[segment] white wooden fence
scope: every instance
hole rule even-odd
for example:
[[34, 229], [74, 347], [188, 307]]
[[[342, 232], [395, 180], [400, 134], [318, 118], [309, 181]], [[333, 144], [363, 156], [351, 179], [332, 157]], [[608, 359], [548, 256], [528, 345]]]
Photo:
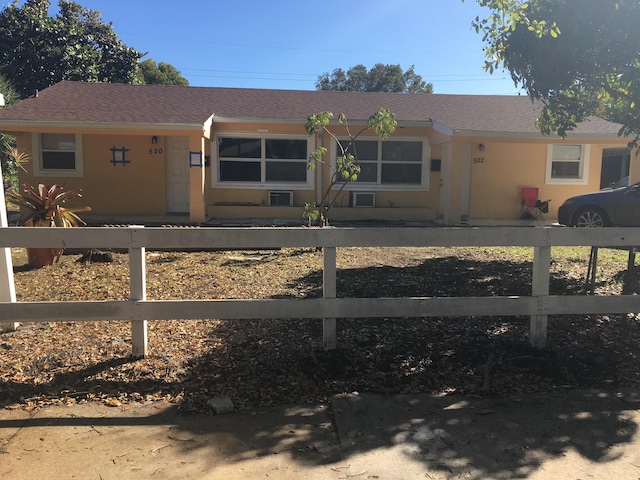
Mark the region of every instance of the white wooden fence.
[[[167, 319], [213, 319], [324, 318], [324, 349], [336, 349], [336, 318], [402, 317], [530, 316], [530, 344], [540, 348], [545, 346], [548, 314], [608, 314], [640, 312], [640, 295], [608, 296], [567, 295], [559, 296], [548, 295], [552, 246], [630, 247], [640, 245], [640, 228], [602, 228], [585, 229], [550, 227], [373, 228], [148, 228], [133, 226], [128, 227], [52, 229], [17, 227], [0, 228], [0, 248], [20, 247], [107, 248], [130, 250], [130, 301], [90, 301], [28, 302], [0, 301], [0, 323], [10, 326], [17, 322], [129, 320], [132, 325], [133, 355], [140, 357], [147, 355], [147, 321]], [[336, 298], [336, 248], [357, 246], [376, 247], [526, 246], [534, 248], [531, 296], [468, 297], [358, 298]], [[145, 249], [260, 249], [281, 247], [322, 247], [324, 254], [323, 297], [314, 299], [186, 300], [146, 300]], [[0, 294], [0, 300], [9, 296]]]

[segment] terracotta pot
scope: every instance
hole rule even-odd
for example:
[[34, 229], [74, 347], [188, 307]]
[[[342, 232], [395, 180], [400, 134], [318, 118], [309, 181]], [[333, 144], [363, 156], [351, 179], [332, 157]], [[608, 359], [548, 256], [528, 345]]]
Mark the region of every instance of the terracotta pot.
[[[28, 265], [37, 268], [39, 268], [52, 265], [58, 262], [64, 250], [59, 248], [27, 248]], [[41, 220], [39, 221], [30, 221], [25, 224], [26, 226], [41, 227], [53, 227], [52, 222]]]
[[42, 248], [27, 248], [28, 262], [29, 266], [40, 268], [46, 266], [52, 265], [58, 262], [60, 258], [62, 253], [62, 249]]

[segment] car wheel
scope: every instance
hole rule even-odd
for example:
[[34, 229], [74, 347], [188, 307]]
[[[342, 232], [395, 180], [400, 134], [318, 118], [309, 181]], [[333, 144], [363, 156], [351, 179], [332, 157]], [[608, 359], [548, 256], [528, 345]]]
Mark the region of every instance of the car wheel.
[[576, 215], [574, 222], [574, 226], [581, 227], [603, 227], [608, 226], [609, 222], [607, 217], [605, 213], [600, 210], [596, 208], [591, 207], [580, 210]]

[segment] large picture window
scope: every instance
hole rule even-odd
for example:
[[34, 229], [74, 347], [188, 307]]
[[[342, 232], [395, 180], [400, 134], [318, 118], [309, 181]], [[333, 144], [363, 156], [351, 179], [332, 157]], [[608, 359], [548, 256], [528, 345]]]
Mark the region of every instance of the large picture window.
[[[363, 184], [390, 185], [412, 187], [424, 185], [425, 159], [425, 144], [419, 140], [358, 140], [349, 145], [344, 141], [343, 146], [347, 147], [347, 152], [353, 154], [356, 158], [361, 170], [356, 183]], [[340, 153], [340, 148], [336, 145], [336, 155]]]
[[222, 136], [217, 139], [218, 167], [218, 182], [225, 183], [270, 184], [284, 184], [307, 183], [308, 173], [307, 165], [309, 153], [306, 139], [271, 138], [257, 137], [238, 137]]
[[33, 141], [34, 160], [34, 174], [44, 176], [48, 175], [53, 176], [82, 176], [82, 147], [81, 136], [76, 134], [44, 133], [39, 134], [34, 134]]
[[554, 183], [585, 184], [588, 180], [589, 150], [588, 145], [552, 144], [548, 146], [547, 155], [547, 160], [546, 179], [547, 183]]

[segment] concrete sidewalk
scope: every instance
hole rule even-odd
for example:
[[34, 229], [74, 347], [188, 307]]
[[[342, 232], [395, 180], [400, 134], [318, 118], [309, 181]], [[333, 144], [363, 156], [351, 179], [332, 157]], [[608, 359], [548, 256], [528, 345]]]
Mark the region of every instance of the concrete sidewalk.
[[13, 479], [169, 479], [400, 479], [507, 479], [511, 478], [556, 479], [601, 478], [634, 479], [640, 478], [640, 396], [636, 391], [612, 392], [582, 391], [559, 395], [537, 395], [507, 399], [469, 399], [455, 396], [403, 395], [388, 397], [354, 394], [334, 399], [331, 406], [294, 406], [215, 416], [182, 416], [174, 406], [165, 404], [135, 405], [113, 408], [98, 404], [52, 407], [34, 411], [0, 410], [0, 478]]

